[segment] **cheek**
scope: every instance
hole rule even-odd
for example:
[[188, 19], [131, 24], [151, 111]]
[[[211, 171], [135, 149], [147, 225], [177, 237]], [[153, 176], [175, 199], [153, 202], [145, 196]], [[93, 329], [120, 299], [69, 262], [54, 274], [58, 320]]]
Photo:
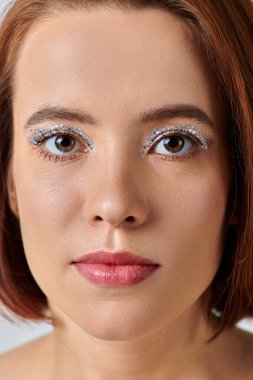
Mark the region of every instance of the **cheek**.
[[70, 165], [63, 170], [59, 170], [53, 163], [42, 163], [45, 165], [37, 166], [36, 170], [28, 165], [24, 165], [21, 161], [20, 165], [16, 165], [15, 178], [21, 229], [24, 246], [28, 261], [32, 266], [39, 265], [42, 269], [44, 259], [50, 259], [51, 263], [63, 263], [68, 259], [64, 254], [64, 246], [66, 248], [66, 242], [71, 241], [71, 237], [69, 232], [69, 228], [75, 221], [80, 208], [77, 185], [74, 179], [74, 173]]
[[166, 311], [167, 315], [175, 315], [190, 306], [201, 296], [211, 283], [218, 269], [223, 247], [223, 235], [224, 215], [226, 204], [226, 199], [222, 181], [215, 181], [215, 178], [210, 177], [210, 182], [206, 180], [194, 182], [194, 183], [184, 181], [184, 186], [179, 186], [179, 182], [175, 187], [171, 187], [170, 197], [167, 201], [159, 204], [160, 209], [163, 205], [164, 211], [163, 219], [158, 224], [156, 230], [156, 235], [154, 243], [157, 252], [163, 252], [163, 266], [160, 273], [161, 277], [160, 280], [163, 285], [158, 290], [162, 300], [169, 300], [168, 304], [163, 306]]
[[188, 172], [178, 171], [174, 177], [174, 181], [171, 180], [169, 186], [159, 186], [159, 197], [155, 197], [156, 210], [163, 210], [156, 218], [156, 247], [158, 251], [164, 249], [167, 245], [167, 255], [164, 256], [164, 263], [171, 279], [179, 285], [183, 278], [189, 281], [189, 284], [208, 284], [216, 272], [222, 252], [224, 236], [225, 215], [227, 200], [227, 193], [229, 186], [229, 179], [227, 175], [223, 175], [220, 167], [213, 167], [205, 170], [202, 174], [195, 174]]

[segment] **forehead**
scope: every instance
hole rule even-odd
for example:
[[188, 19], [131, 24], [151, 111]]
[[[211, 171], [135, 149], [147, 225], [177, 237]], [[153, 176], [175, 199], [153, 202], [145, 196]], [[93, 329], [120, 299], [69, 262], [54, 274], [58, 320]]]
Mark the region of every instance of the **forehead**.
[[[81, 10], [73, 12], [68, 11], [57, 14], [52, 14], [50, 18], [45, 20], [41, 20], [33, 26], [23, 44], [19, 61], [21, 63], [27, 54], [36, 53], [36, 55], [40, 53], [52, 54], [52, 49], [55, 50], [55, 56], [59, 53], [63, 53], [63, 49], [67, 49], [66, 54], [72, 49], [72, 53], [78, 49], [79, 53], [87, 54], [93, 58], [99, 54], [109, 57], [112, 52], [117, 59], [120, 55], [123, 59], [132, 51], [135, 55], [139, 51], [142, 57], [145, 55], [151, 59], [153, 53], [158, 52], [161, 54], [161, 50], [167, 43], [169, 48], [178, 48], [180, 44], [182, 48], [190, 48], [189, 40], [186, 36], [186, 26], [179, 18], [167, 12], [158, 9], [146, 8], [142, 10], [123, 11], [116, 9], [109, 10], [102, 8], [95, 10]], [[152, 47], [151, 53], [149, 48]]]
[[74, 12], [67, 12], [56, 15], [35, 25], [26, 38], [21, 49], [16, 68], [16, 87], [14, 105], [17, 112], [22, 109], [22, 114], [27, 116], [30, 110], [47, 103], [69, 105], [82, 105], [84, 101], [89, 106], [96, 103], [98, 108], [104, 105], [128, 107], [139, 105], [141, 101], [155, 106], [164, 102], [178, 103], [182, 102], [191, 104], [194, 98], [200, 107], [211, 107], [211, 100], [213, 89], [206, 63], [201, 53], [194, 45], [185, 24], [175, 16], [167, 12], [157, 9], [146, 9], [138, 11], [122, 11], [114, 9], [101, 9], [95, 10], [81, 10]]

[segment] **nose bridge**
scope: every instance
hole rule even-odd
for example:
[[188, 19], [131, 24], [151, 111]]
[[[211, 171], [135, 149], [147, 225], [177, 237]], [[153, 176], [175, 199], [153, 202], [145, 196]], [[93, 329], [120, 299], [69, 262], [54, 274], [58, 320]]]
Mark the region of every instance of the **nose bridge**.
[[133, 225], [138, 225], [144, 222], [148, 214], [147, 203], [143, 191], [141, 179], [141, 165], [137, 163], [137, 155], [119, 146], [107, 150], [105, 157], [98, 154], [96, 159], [94, 155], [94, 169], [91, 181], [89, 187], [89, 195], [86, 200], [85, 213], [90, 223], [102, 222], [116, 226], [126, 223]]
[[97, 179], [103, 181], [104, 186], [108, 185], [111, 189], [110, 182], [115, 184], [122, 185], [126, 181], [129, 176], [135, 176], [134, 169], [135, 165], [132, 163], [137, 163], [138, 155], [135, 150], [131, 141], [128, 137], [124, 138], [124, 135], [120, 136], [116, 136], [112, 134], [109, 138], [105, 139], [103, 147], [98, 147], [95, 159], [97, 169], [103, 175]]

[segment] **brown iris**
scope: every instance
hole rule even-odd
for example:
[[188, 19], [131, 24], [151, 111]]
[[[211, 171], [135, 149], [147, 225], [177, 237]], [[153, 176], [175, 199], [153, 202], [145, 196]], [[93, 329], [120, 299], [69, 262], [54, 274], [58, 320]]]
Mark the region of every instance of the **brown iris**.
[[178, 153], [184, 146], [184, 138], [183, 138], [180, 136], [171, 136], [173, 137], [169, 137], [164, 140], [164, 147], [169, 151], [173, 153]]
[[64, 153], [66, 153], [71, 152], [75, 145], [75, 140], [72, 138], [68, 136], [60, 136], [55, 139], [55, 144], [57, 148], [57, 149]]

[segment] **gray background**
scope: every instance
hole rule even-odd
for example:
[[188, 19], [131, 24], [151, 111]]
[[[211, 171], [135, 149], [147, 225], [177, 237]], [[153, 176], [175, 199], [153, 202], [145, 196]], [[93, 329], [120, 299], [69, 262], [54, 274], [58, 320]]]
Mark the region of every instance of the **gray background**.
[[[13, 348], [23, 344], [26, 342], [34, 339], [53, 330], [49, 325], [42, 323], [24, 323], [18, 320], [17, 319], [15, 323], [11, 323], [0, 317], [0, 354]], [[251, 320], [244, 320], [238, 325], [242, 328], [253, 332], [253, 319]], [[0, 16], [5, 6], [14, 0], [0, 0]]]
[[6, 7], [7, 6], [11, 3], [15, 1], [13, 0], [0, 0], [0, 13], [2, 18], [2, 13], [3, 11]]

